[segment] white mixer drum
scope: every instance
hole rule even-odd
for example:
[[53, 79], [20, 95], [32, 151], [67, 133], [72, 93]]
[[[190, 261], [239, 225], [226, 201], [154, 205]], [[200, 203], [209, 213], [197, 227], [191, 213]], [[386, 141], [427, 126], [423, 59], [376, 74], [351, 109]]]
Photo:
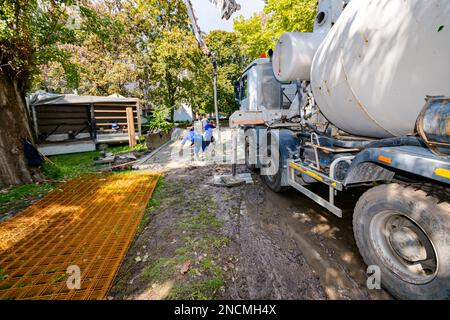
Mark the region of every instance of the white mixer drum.
[[325, 36], [323, 33], [309, 33], [289, 32], [283, 34], [277, 42], [274, 52], [272, 65], [274, 74], [278, 81], [285, 82], [297, 80], [310, 80], [312, 60], [315, 54]]
[[351, 134], [377, 138], [405, 135], [413, 133], [416, 120], [423, 106], [426, 95], [441, 95], [450, 96], [450, 0], [368, 0], [350, 2], [317, 51], [312, 64], [311, 77], [312, 87], [317, 104], [326, 118], [339, 128]]

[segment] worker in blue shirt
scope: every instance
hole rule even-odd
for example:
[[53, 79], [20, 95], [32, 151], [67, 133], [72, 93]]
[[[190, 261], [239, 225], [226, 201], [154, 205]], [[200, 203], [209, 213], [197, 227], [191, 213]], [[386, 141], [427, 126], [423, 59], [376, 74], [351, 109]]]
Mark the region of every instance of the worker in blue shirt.
[[210, 143], [214, 142], [213, 132], [213, 128], [214, 130], [216, 128], [213, 121], [208, 121], [208, 122], [205, 126], [205, 130], [204, 137], [205, 145], [203, 149], [204, 150], [208, 147]]
[[193, 147], [194, 154], [198, 154], [200, 151], [200, 147], [203, 151], [204, 150], [203, 145], [203, 138], [201, 134], [197, 133], [194, 129], [194, 127], [190, 127], [185, 135], [182, 140], [180, 149], [179, 154], [181, 157], [183, 154], [183, 148], [185, 144], [189, 141], [190, 142], [190, 146]]
[[209, 122], [207, 117], [205, 116], [207, 115], [203, 115], [203, 117], [201, 121], [202, 125], [202, 129], [204, 133], [206, 129], [207, 124], [208, 126], [208, 122]]
[[191, 143], [191, 145], [193, 145], [195, 141], [195, 132], [193, 127], [190, 127], [188, 133], [183, 137], [182, 142], [183, 147], [187, 141], [188, 139]]

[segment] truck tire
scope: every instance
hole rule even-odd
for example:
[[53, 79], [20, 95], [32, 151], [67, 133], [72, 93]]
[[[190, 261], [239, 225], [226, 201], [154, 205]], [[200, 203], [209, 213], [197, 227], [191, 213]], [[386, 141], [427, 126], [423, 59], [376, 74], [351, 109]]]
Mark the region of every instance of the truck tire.
[[379, 267], [381, 272], [381, 285], [387, 289], [391, 294], [400, 299], [450, 299], [450, 204], [446, 202], [439, 202], [437, 198], [427, 195], [424, 191], [394, 183], [372, 188], [362, 195], [356, 205], [353, 218], [353, 226], [356, 243], [365, 262], [368, 266], [374, 265]]
[[[273, 191], [278, 193], [283, 192], [289, 190], [290, 187], [282, 186], [282, 172], [283, 168], [282, 159], [278, 150], [278, 154], [269, 150], [271, 146], [267, 146], [267, 154], [269, 154], [268, 163], [262, 165], [261, 172], [262, 178], [265, 184]], [[278, 163], [278, 167], [276, 168], [276, 172], [269, 172], [272, 174], [265, 174], [266, 171], [273, 171], [266, 168], [275, 168], [276, 163]], [[278, 144], [273, 144], [273, 146], [278, 148]]]
[[287, 187], [285, 187], [281, 186], [281, 180], [282, 178], [280, 170], [279, 170], [276, 175], [263, 175], [262, 177], [265, 184], [273, 191], [277, 193], [283, 192], [286, 191]]

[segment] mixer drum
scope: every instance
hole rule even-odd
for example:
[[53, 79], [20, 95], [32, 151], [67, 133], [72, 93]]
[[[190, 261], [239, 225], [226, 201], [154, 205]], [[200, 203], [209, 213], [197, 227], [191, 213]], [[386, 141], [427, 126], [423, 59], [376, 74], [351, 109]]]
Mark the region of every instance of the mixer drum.
[[337, 127], [351, 134], [377, 138], [414, 134], [415, 123], [427, 95], [450, 95], [450, 1], [446, 0], [369, 0], [367, 1], [351, 1], [317, 50], [312, 63], [311, 82], [316, 101], [324, 116]]

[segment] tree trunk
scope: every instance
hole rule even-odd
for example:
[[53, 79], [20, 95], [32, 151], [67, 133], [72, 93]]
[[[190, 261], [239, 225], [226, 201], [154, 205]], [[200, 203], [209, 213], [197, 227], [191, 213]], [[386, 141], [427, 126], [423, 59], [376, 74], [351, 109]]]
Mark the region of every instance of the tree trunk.
[[167, 89], [168, 105], [170, 109], [170, 117], [172, 122], [174, 122], [175, 106], [175, 96], [174, 98], [175, 92], [174, 93], [175, 90], [173, 84], [173, 78], [170, 72], [166, 71], [166, 85]]
[[29, 115], [27, 109], [25, 99], [25, 91], [21, 81], [12, 76], [0, 71], [0, 183], [7, 186], [33, 182], [33, 175], [25, 160], [22, 139], [27, 138], [33, 142], [33, 138], [30, 127]]

